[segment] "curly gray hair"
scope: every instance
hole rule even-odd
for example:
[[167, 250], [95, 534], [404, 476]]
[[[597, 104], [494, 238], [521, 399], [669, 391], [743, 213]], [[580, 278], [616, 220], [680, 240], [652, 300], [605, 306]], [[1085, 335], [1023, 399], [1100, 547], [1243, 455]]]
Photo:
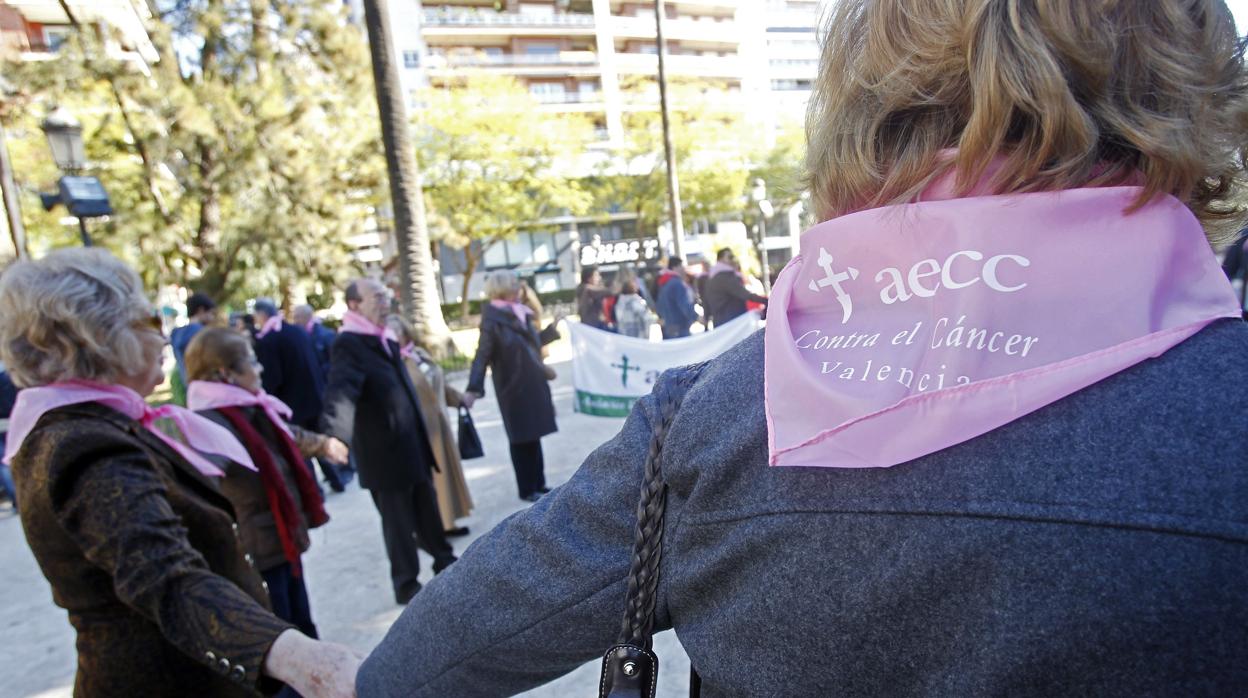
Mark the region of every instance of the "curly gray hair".
[[28, 387], [75, 379], [108, 382], [143, 371], [144, 352], [137, 324], [152, 316], [152, 308], [137, 274], [120, 260], [100, 248], [58, 250], [37, 261], [24, 261], [13, 264], [0, 277], [0, 356], [17, 386]]

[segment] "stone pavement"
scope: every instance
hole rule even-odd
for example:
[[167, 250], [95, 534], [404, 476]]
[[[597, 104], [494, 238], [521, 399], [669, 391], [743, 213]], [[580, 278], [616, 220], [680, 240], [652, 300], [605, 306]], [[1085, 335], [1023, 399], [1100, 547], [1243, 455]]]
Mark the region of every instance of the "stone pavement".
[[[313, 545], [304, 559], [314, 616], [322, 637], [367, 651], [377, 644], [402, 609], [394, 605], [377, 514], [367, 493], [353, 483], [344, 494], [330, 494], [326, 505], [333, 519], [329, 525], [313, 532]], [[0, 650], [0, 694], [7, 696], [70, 697], [75, 663], [74, 636], [63, 612], [52, 604], [49, 589], [25, 543], [18, 519], [8, 511], [0, 512]], [[497, 404], [489, 396], [473, 409], [487, 457], [465, 463], [465, 473], [477, 507], [472, 517], [463, 520], [473, 535], [453, 541], [459, 553], [474, 539], [526, 505], [519, 501]], [[571, 366], [564, 346], [555, 345], [550, 364], [560, 373], [553, 386], [560, 431], [544, 440], [548, 483], [553, 487], [567, 480], [590, 452], [617, 432], [623, 420], [583, 416], [572, 412]], [[661, 661], [659, 695], [669, 698], [687, 695], [688, 661], [672, 631], [656, 637], [656, 649]], [[599, 678], [597, 660], [558, 680], [523, 695], [546, 698], [593, 695]], [[423, 581], [431, 575], [431, 560], [422, 553]], [[462, 389], [467, 377], [455, 375], [451, 384]]]

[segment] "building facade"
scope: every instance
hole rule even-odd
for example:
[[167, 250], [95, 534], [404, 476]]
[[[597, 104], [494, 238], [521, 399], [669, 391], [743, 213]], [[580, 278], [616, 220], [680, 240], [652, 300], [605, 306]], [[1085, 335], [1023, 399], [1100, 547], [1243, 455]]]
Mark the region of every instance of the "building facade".
[[[390, 19], [402, 86], [413, 106], [422, 87], [454, 87], [467, 74], [486, 73], [510, 76], [525, 85], [545, 113], [581, 113], [593, 123], [598, 142], [593, 146], [607, 152], [624, 142], [625, 114], [642, 110], [658, 111], [655, 3], [651, 0], [389, 0]], [[715, 101], [717, 107], [740, 113], [745, 123], [770, 144], [780, 123], [802, 117], [818, 62], [817, 24], [825, 0], [667, 0], [664, 28], [668, 78], [698, 85], [702, 99]], [[539, 292], [574, 288], [582, 265], [595, 264], [609, 272], [622, 264], [656, 264], [665, 242], [662, 231], [640, 229], [634, 216], [614, 215], [535, 222], [535, 230], [484, 251], [482, 271], [508, 267], [531, 279]], [[794, 247], [787, 210], [768, 223], [764, 245], [770, 262], [783, 264]], [[443, 247], [438, 255], [444, 300], [455, 302], [463, 295], [463, 256]], [[698, 258], [708, 226], [688, 223], [687, 255]], [[361, 0], [347, 0], [356, 19], [362, 17]], [[469, 298], [479, 297], [479, 279], [468, 290]], [[722, 226], [746, 234], [744, 225]]]

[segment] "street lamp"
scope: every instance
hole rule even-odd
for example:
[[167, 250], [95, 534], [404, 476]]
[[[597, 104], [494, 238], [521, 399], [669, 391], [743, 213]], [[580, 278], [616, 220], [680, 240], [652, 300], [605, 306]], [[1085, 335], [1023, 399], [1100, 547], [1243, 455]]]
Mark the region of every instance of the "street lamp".
[[85, 223], [86, 218], [106, 216], [113, 212], [107, 194], [98, 178], [81, 174], [87, 167], [81, 124], [68, 110], [57, 106], [42, 122], [41, 127], [47, 138], [54, 162], [64, 174], [58, 181], [58, 192], [39, 195], [45, 210], [50, 210], [58, 204], [64, 204], [78, 220], [81, 238], [84, 246], [89, 247], [93, 245]]
[[758, 249], [761, 265], [763, 286], [765, 295], [770, 295], [771, 289], [770, 274], [766, 244], [766, 220], [774, 214], [774, 207], [767, 197], [766, 185], [764, 180], [760, 178], [755, 180], [750, 193], [750, 200], [757, 206], [760, 213]]
[[61, 171], [78, 172], [85, 168], [86, 162], [81, 123], [64, 107], [56, 107], [40, 125], [48, 140], [53, 159]]

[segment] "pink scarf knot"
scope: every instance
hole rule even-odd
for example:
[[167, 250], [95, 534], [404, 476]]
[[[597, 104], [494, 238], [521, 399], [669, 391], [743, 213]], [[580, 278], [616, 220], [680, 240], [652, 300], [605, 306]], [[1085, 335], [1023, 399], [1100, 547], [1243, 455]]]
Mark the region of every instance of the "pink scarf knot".
[[500, 299], [495, 299], [491, 301], [491, 306], [504, 310], [510, 310], [521, 323], [527, 326], [529, 317], [533, 314], [533, 310], [524, 304]]
[[283, 325], [284, 319], [280, 311], [278, 314], [268, 318], [257, 333], [256, 338], [260, 339], [264, 337], [268, 334], [275, 331], [280, 331]]
[[392, 341], [398, 344], [398, 337], [388, 326], [378, 325], [356, 311], [350, 310], [344, 314], [341, 331], [351, 333], [377, 337], [381, 342], [382, 347], [387, 356], [392, 354], [388, 343]]
[[228, 407], [258, 407], [264, 411], [272, 423], [278, 426], [288, 435], [294, 437], [287, 423], [292, 414], [291, 408], [281, 400], [261, 390], [255, 393], [231, 384], [214, 381], [192, 381], [188, 387], [187, 394], [188, 408], [197, 412]]

